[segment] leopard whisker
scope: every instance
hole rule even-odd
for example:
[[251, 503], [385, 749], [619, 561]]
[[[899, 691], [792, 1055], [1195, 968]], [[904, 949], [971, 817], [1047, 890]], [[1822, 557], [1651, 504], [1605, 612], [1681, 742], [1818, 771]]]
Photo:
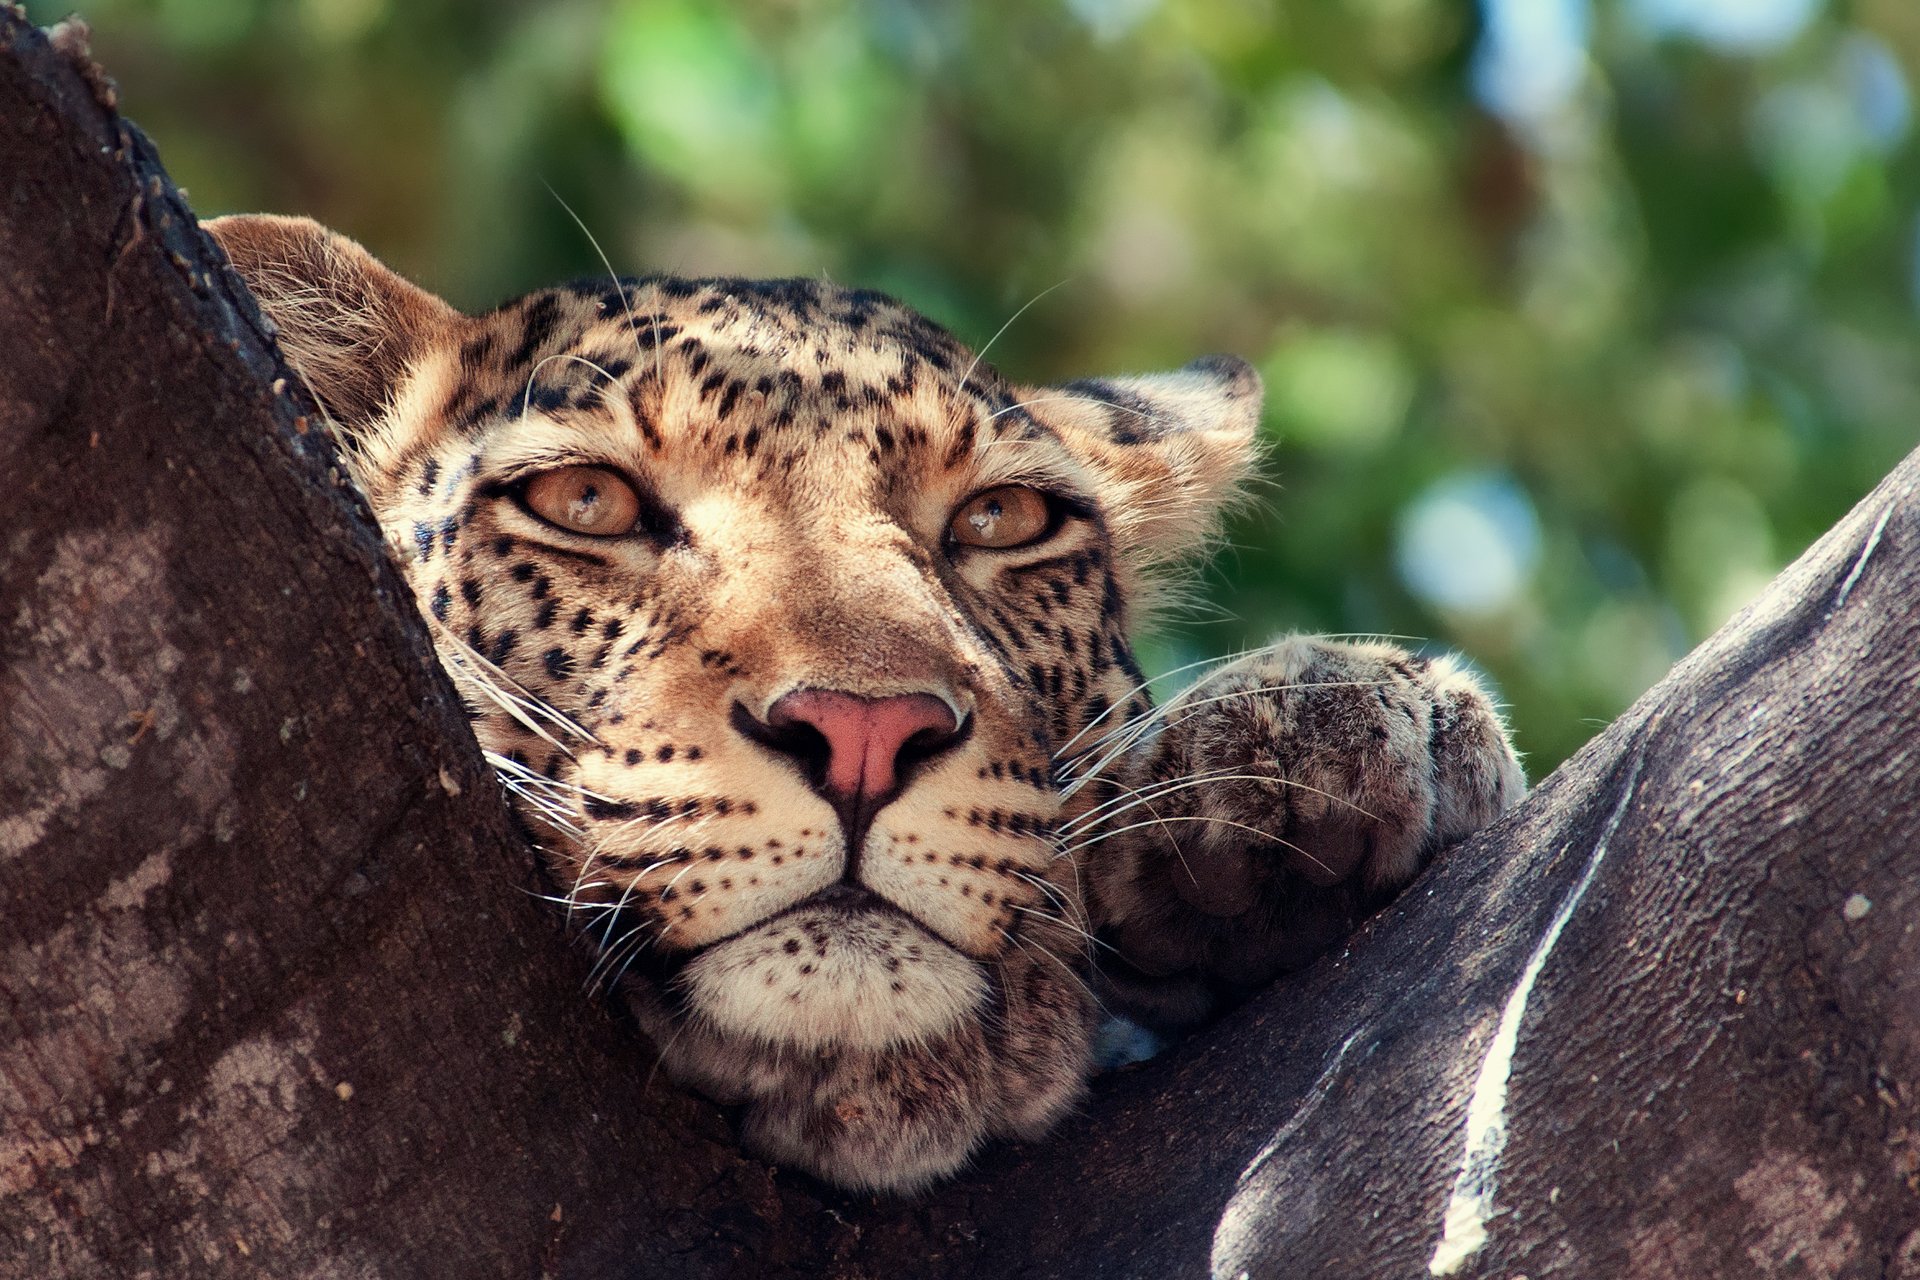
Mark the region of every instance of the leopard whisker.
[[[457, 652], [462, 660], [449, 666], [476, 683], [526, 728], [568, 755], [574, 753], [530, 720], [528, 713], [538, 713], [559, 728], [595, 745], [600, 745], [598, 738], [574, 721], [539, 698], [492, 662], [477, 652], [446, 625], [428, 614], [437, 635]], [[511, 691], [493, 683], [496, 678], [511, 687]], [[516, 709], [509, 702], [522, 705], [524, 712]], [[472, 663], [473, 670], [466, 669], [467, 663]]]
[[[1111, 702], [1108, 708], [1062, 744], [1053, 754], [1053, 759], [1058, 760], [1078, 741], [1109, 715], [1122, 708], [1134, 695], [1150, 691], [1151, 686], [1161, 681], [1194, 669], [1211, 665], [1222, 665], [1239, 659], [1244, 653], [1197, 660], [1145, 679]], [[1099, 748], [1097, 742], [1071, 758], [1076, 760]], [[1124, 719], [1116, 728], [1125, 727]], [[1155, 708], [1150, 705], [1146, 711], [1150, 712]]]
[[605, 947], [608, 943], [614, 921], [619, 917], [619, 913], [625, 909], [640, 881], [647, 873], [647, 869], [629, 878], [620, 896], [614, 904], [614, 910], [607, 914], [607, 927], [602, 936], [602, 946]]
[[1191, 776], [1176, 783], [1162, 786], [1143, 799], [1134, 801], [1103, 816], [1102, 821], [1109, 820], [1142, 805], [1178, 791], [1220, 782], [1245, 781], [1288, 787], [1318, 795], [1342, 807], [1350, 809], [1376, 823], [1384, 824], [1384, 820], [1356, 803], [1314, 786], [1295, 780], [1260, 774], [1231, 774], [1222, 776]]
[[533, 792], [510, 780], [502, 778], [502, 785], [510, 793], [517, 796], [530, 817], [534, 818], [562, 834], [577, 838], [584, 834], [581, 828], [571, 822], [567, 811], [545, 800]]
[[[612, 909], [613, 903], [583, 902], [570, 895], [548, 894], [522, 890], [538, 900], [568, 907], [578, 907], [588, 910], [605, 910]], [[591, 884], [581, 886], [583, 890], [608, 887], [611, 882], [605, 881], [596, 881]]]
[[1014, 910], [1049, 924], [1058, 926], [1077, 937], [1082, 939], [1090, 946], [1095, 945], [1098, 941], [1090, 931], [1065, 916], [1037, 908], [1013, 904], [1009, 904]]
[[[1391, 681], [1346, 681], [1300, 682], [1238, 690], [1197, 700], [1176, 699], [1154, 709], [1153, 716], [1141, 716], [1139, 729], [1090, 771], [1075, 779], [1059, 792], [1063, 799], [1069, 798], [1094, 777], [1152, 733], [1163, 732], [1184, 722], [1205, 707], [1239, 698], [1306, 690], [1389, 686]], [[1151, 719], [1170, 715], [1181, 712], [1178, 718], [1161, 725], [1150, 723]]]
[[1059, 906], [1063, 911], [1072, 909], [1073, 904], [1064, 891], [1044, 878], [1029, 872], [1013, 869], [1014, 876], [1031, 884], [1042, 891], [1048, 898]]
[[[1086, 997], [1103, 1016], [1109, 1013], [1108, 1009], [1097, 993], [1082, 976], [1061, 958], [1045, 948], [1003, 927], [1002, 934], [1009, 943], [1021, 951], [1043, 958], [1057, 967]], [[1017, 984], [1009, 982], [1005, 970], [1006, 961], [998, 962], [1002, 972], [1000, 985], [1003, 992], [1012, 993], [1017, 991]]]
[[571, 756], [573, 752], [531, 717], [528, 709], [519, 699], [515, 698], [469, 667], [465, 659], [455, 654], [454, 659], [445, 665], [449, 673], [466, 686], [477, 691], [488, 701], [492, 702], [522, 727], [557, 750]]
[[[1078, 852], [1108, 839], [1147, 827], [1168, 825], [1177, 822], [1206, 822], [1219, 824], [1248, 832], [1258, 837], [1264, 842], [1276, 843], [1300, 855], [1331, 875], [1337, 874], [1332, 868], [1297, 844], [1252, 826], [1229, 819], [1203, 815], [1178, 815], [1171, 817], [1157, 817], [1140, 821], [1112, 831], [1103, 832], [1074, 846], [1074, 851]], [[1182, 856], [1182, 866], [1187, 866]], [[1177, 842], [1174, 847], [1179, 852]]]
[[1055, 833], [1064, 837], [1076, 830], [1086, 827], [1109, 816], [1109, 812], [1135, 801], [1146, 801], [1157, 798], [1163, 788], [1176, 787], [1184, 783], [1215, 778], [1242, 766], [1230, 764], [1216, 768], [1154, 781], [1137, 788], [1113, 779], [1100, 779], [1103, 783], [1118, 788], [1122, 794], [1118, 794], [1061, 823]]
[[601, 993], [611, 990], [613, 986], [645, 949], [651, 940], [645, 936], [646, 922], [642, 921], [633, 925], [614, 942], [604, 947], [588, 975], [585, 988], [591, 993]]

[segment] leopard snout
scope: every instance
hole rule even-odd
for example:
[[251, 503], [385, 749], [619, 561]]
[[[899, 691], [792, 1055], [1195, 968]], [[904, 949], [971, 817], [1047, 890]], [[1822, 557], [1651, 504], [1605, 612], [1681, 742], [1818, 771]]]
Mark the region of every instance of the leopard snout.
[[834, 807], [842, 825], [850, 853], [847, 877], [855, 877], [857, 854], [875, 815], [896, 797], [917, 767], [953, 750], [970, 735], [973, 717], [956, 710], [949, 698], [924, 691], [873, 698], [833, 689], [801, 688], [775, 699], [762, 720], [736, 701], [731, 714], [733, 726], [745, 736], [795, 763], [812, 789]]

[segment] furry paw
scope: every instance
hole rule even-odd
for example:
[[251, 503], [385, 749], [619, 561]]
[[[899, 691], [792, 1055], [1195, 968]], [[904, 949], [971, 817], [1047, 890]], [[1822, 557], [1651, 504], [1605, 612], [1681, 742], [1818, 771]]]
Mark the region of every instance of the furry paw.
[[[1524, 778], [1497, 712], [1473, 675], [1449, 658], [1427, 660], [1385, 643], [1344, 644], [1296, 636], [1218, 670], [1158, 713], [1159, 735], [1135, 757], [1106, 813], [1084, 821], [1087, 868], [1104, 937], [1124, 962], [1113, 986], [1128, 1006], [1125, 970], [1188, 987], [1165, 1007], [1144, 1010], [1154, 1022], [1181, 1021], [1213, 1002], [1207, 990], [1251, 985], [1306, 963], [1342, 938], [1443, 848], [1489, 823], [1524, 794]], [[1098, 847], [1099, 836], [1127, 829]]]

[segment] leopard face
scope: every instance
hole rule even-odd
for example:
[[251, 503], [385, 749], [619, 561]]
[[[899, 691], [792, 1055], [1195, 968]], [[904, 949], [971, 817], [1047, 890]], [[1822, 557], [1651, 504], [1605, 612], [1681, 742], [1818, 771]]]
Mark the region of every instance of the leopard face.
[[1013, 385], [939, 327], [885, 297], [810, 281], [631, 279], [542, 290], [480, 317], [466, 317], [384, 269], [356, 245], [305, 220], [245, 217], [210, 224], [345, 441], [356, 475], [469, 702], [475, 732], [514, 798], [564, 904], [676, 1074], [712, 1095], [745, 1105], [748, 1136], [762, 1151], [845, 1184], [909, 1188], [951, 1169], [986, 1136], [1037, 1134], [1075, 1101], [1084, 1080], [1093, 1013], [1084, 980], [1089, 919], [1082, 874], [1059, 834], [1093, 799], [1064, 798], [1055, 759], [1146, 705], [1126, 632], [1147, 566], [1201, 539], [1248, 463], [1259, 387], [1244, 363], [1217, 357], [1166, 375], [1040, 389]]

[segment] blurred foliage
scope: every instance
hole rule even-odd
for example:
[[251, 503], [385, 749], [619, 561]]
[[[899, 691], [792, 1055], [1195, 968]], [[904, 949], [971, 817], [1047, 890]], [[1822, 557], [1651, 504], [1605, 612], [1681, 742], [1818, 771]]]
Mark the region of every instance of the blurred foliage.
[[[1146, 654], [1163, 668], [1294, 628], [1419, 636], [1462, 647], [1497, 679], [1537, 776], [1569, 753], [1835, 520], [1915, 441], [1919, 181], [1906, 86], [1920, 59], [1920, 4], [1892, 0], [1486, 0], [1481, 7], [1431, 0], [757, 0], [727, 5], [691, 0], [92, 0], [97, 52], [202, 213], [259, 209], [312, 212], [466, 308], [603, 267], [562, 197], [624, 271], [820, 275], [890, 289], [978, 345], [1039, 294], [991, 352], [1012, 376], [1038, 380], [1175, 365], [1214, 349], [1254, 358], [1270, 383], [1271, 488]], [[43, 22], [70, 6], [33, 2]]]

